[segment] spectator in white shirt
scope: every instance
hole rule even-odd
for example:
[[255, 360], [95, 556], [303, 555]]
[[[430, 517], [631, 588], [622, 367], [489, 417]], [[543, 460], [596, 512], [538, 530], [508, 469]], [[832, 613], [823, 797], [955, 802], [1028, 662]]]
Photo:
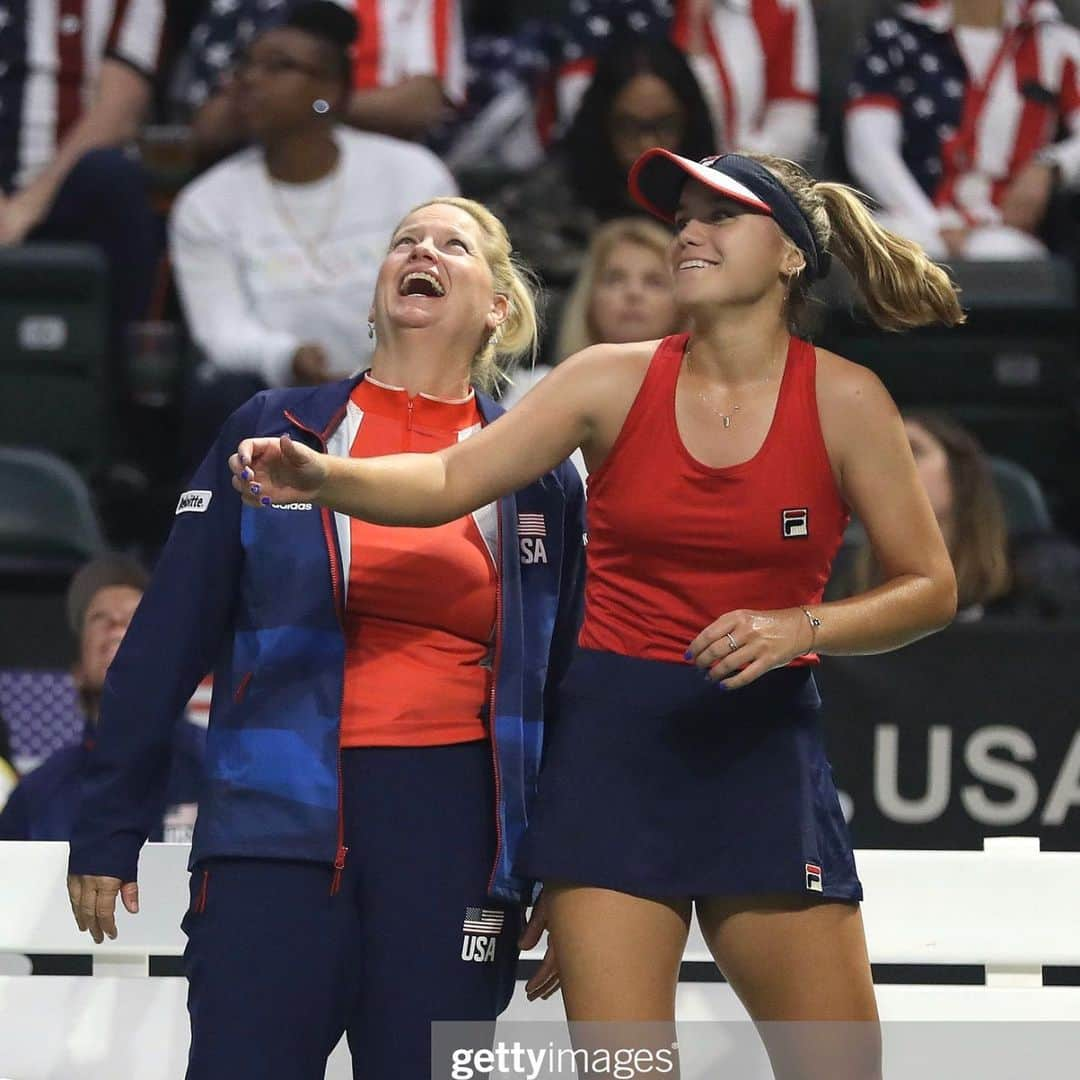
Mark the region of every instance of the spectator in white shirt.
[[314, 0], [295, 9], [286, 24], [260, 34], [238, 65], [237, 102], [253, 146], [221, 162], [180, 193], [170, 222], [170, 246], [183, 306], [193, 338], [211, 365], [195, 385], [189, 411], [195, 428], [189, 456], [200, 454], [229, 411], [262, 385], [317, 384], [363, 367], [371, 352], [366, 316], [382, 256], [393, 227], [414, 205], [436, 196], [456, 193], [455, 181], [437, 158], [421, 146], [340, 126], [337, 121], [347, 97], [350, 71], [347, 50], [357, 30], [354, 17], [331, 0]]

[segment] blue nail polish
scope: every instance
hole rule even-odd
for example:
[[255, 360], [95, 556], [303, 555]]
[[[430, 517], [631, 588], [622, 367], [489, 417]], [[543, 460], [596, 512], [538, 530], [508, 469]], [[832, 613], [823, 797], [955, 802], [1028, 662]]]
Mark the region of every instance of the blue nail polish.
[[728, 687], [723, 681], [718, 681], [715, 683], [715, 687], [720, 690], [726, 692], [730, 689]]
[[688, 648], [684, 654], [684, 659], [688, 661], [692, 661], [693, 655], [692, 653]]
[[271, 499], [267, 496], [263, 496], [260, 501], [262, 506], [267, 507], [271, 506]]
[[250, 490], [253, 495], [258, 495], [261, 489], [259, 483], [252, 483], [250, 486]]

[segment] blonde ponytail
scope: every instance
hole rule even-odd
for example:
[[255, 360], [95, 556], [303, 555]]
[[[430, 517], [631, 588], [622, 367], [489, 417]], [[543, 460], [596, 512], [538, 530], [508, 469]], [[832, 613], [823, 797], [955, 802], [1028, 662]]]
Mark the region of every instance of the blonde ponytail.
[[846, 185], [820, 181], [813, 186], [813, 194], [822, 200], [829, 221], [831, 250], [851, 274], [872, 320], [883, 329], [895, 332], [936, 323], [952, 326], [965, 322], [965, 315], [960, 305], [957, 288], [945, 270], [931, 260], [921, 246], [880, 226], [856, 191]]
[[[956, 287], [944, 268], [934, 263], [919, 245], [879, 226], [861, 194], [849, 186], [831, 182], [817, 182], [798, 164], [772, 155], [746, 153], [766, 168], [789, 190], [810, 225], [819, 248], [830, 252], [849, 270], [873, 323], [887, 331], [900, 331], [936, 323], [952, 326], [965, 322]], [[797, 278], [789, 297], [788, 322], [793, 332], [800, 334], [809, 303], [807, 285]]]

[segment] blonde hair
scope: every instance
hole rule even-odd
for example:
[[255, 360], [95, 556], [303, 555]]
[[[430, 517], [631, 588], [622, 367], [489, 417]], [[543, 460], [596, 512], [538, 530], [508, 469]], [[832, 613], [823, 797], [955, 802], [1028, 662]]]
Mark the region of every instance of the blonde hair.
[[[831, 251], [850, 273], [874, 324], [887, 331], [900, 331], [935, 323], [957, 325], [965, 321], [956, 286], [944, 268], [934, 263], [920, 245], [881, 227], [871, 213], [862, 194], [845, 184], [815, 181], [802, 167], [791, 161], [765, 154], [747, 153], [748, 157], [762, 164], [788, 189], [809, 223], [820, 251]], [[804, 330], [808, 307], [808, 285], [802, 277], [793, 279], [787, 312], [788, 329], [797, 334]]]
[[486, 207], [474, 200], [453, 196], [444, 196], [429, 200], [413, 208], [407, 217], [428, 206], [447, 205], [467, 213], [478, 224], [482, 240], [482, 253], [492, 274], [495, 294], [506, 297], [508, 304], [507, 316], [494, 333], [482, 341], [471, 363], [470, 380], [478, 388], [489, 393], [497, 390], [501, 383], [509, 383], [509, 372], [522, 357], [527, 356], [535, 363], [538, 347], [539, 325], [535, 298], [537, 287], [534, 276], [514, 255], [505, 225]]
[[561, 319], [556, 354], [559, 361], [591, 345], [599, 343], [591, 320], [590, 311], [597, 277], [613, 250], [621, 243], [633, 243], [646, 248], [658, 255], [665, 264], [672, 237], [670, 231], [646, 218], [619, 218], [602, 225], [593, 234], [587, 254], [569, 294]]

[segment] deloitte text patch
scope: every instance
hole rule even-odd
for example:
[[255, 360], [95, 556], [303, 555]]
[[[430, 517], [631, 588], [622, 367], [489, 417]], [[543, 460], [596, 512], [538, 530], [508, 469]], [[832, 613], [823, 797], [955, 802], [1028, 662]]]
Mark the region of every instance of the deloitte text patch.
[[203, 513], [208, 509], [213, 493], [209, 490], [190, 490], [181, 494], [175, 511], [176, 515], [187, 512]]

